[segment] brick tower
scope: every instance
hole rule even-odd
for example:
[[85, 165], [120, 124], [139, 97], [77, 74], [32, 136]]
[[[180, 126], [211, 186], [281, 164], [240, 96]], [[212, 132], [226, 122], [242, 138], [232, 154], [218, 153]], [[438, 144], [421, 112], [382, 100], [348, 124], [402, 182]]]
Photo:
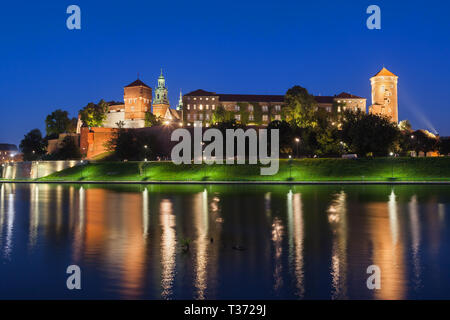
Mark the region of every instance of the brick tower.
[[398, 99], [397, 90], [398, 76], [397, 76], [385, 68], [383, 66], [383, 69], [370, 79], [372, 88], [372, 104], [369, 108], [369, 112], [372, 114], [380, 114], [389, 117], [393, 122], [398, 123]]
[[145, 113], [151, 111], [152, 89], [140, 80], [138, 79], [130, 84], [124, 87], [124, 98], [125, 112], [124, 116], [126, 125], [126, 127], [131, 128], [139, 128], [145, 126]]

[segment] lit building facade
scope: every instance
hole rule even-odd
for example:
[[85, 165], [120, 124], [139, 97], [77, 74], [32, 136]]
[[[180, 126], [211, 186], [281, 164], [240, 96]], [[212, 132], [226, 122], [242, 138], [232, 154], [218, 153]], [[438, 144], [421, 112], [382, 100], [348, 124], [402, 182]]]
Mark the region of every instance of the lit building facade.
[[369, 112], [372, 114], [377, 114], [381, 115], [386, 116], [394, 122], [398, 124], [398, 91], [397, 93], [398, 76], [397, 76], [385, 68], [384, 68], [370, 79], [371, 83], [372, 91], [372, 104], [369, 108]]
[[[236, 121], [251, 124], [266, 125], [270, 122], [276, 120], [282, 120], [282, 109], [285, 104], [284, 99], [284, 95], [259, 95], [237, 94], [220, 94], [199, 89], [183, 96], [182, 104], [183, 110], [183, 120], [189, 125], [196, 121], [201, 121], [207, 123], [211, 121], [214, 111], [221, 105], [225, 110], [233, 112]], [[339, 104], [337, 112], [342, 112], [347, 109], [366, 111], [366, 99], [361, 97], [346, 93], [342, 93], [334, 96], [316, 96], [315, 99], [319, 108], [323, 108], [330, 113], [333, 111], [333, 106]]]

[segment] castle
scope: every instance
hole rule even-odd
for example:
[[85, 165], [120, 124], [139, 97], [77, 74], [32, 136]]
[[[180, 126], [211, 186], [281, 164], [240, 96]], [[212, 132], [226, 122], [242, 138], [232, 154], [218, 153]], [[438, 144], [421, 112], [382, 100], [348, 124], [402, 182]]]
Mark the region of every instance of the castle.
[[[284, 105], [284, 95], [228, 94], [217, 93], [198, 89], [183, 96], [182, 107], [183, 105], [183, 121], [189, 126], [198, 121], [206, 122], [210, 121], [214, 111], [219, 105], [223, 106], [225, 110], [233, 112], [236, 121], [242, 122], [244, 112], [247, 124], [258, 124], [265, 125], [274, 120], [282, 120], [282, 109]], [[369, 108], [369, 113], [386, 116], [394, 122], [398, 123], [398, 110], [397, 87], [398, 77], [384, 68], [370, 79], [372, 88], [372, 104]], [[349, 110], [366, 112], [366, 99], [343, 91], [342, 93], [332, 96], [314, 96], [317, 106], [330, 113], [334, 111], [338, 113]], [[333, 110], [333, 106], [337, 106], [337, 110]]]
[[[153, 96], [152, 89], [139, 79], [124, 87], [124, 103], [110, 103], [106, 119], [102, 127], [96, 128], [81, 127], [81, 120], [76, 131], [80, 135], [79, 142], [81, 153], [89, 159], [106, 152], [105, 143], [109, 140], [120, 123], [126, 128], [144, 128], [146, 115], [150, 112], [159, 117], [168, 125], [185, 126], [193, 126], [196, 121], [200, 121], [208, 126], [214, 112], [219, 106], [223, 106], [226, 110], [233, 112], [236, 121], [246, 123], [250, 125], [260, 125], [264, 126], [274, 120], [282, 120], [282, 109], [285, 104], [283, 95], [229, 94], [217, 93], [200, 89], [180, 96], [176, 109], [170, 108], [168, 96], [168, 90], [165, 84], [165, 79], [161, 70]], [[398, 123], [398, 106], [397, 89], [398, 77], [384, 67], [375, 76], [370, 79], [372, 88], [372, 103], [369, 107], [369, 113], [382, 115], [387, 117], [393, 122]], [[330, 113], [334, 112], [341, 113], [346, 110], [366, 112], [366, 98], [343, 92], [333, 96], [314, 96], [318, 107]]]
[[[124, 104], [111, 103], [102, 127], [109, 128], [117, 128], [119, 123], [122, 123], [124, 128], [141, 128], [145, 127], [145, 118], [147, 112], [152, 112], [156, 117], [160, 117], [164, 121], [175, 121], [181, 119], [181, 111], [170, 108], [168, 96], [168, 90], [165, 85], [165, 79], [161, 69], [161, 73], [158, 79], [154, 99], [152, 95], [152, 88], [147, 85], [139, 79], [124, 87]], [[179, 105], [176, 109], [180, 109]]]
[[[167, 88], [165, 84], [165, 78], [161, 69], [153, 96], [151, 88], [139, 79], [124, 87], [124, 103], [110, 103], [108, 112], [103, 125], [104, 128], [117, 128], [120, 122], [124, 128], [145, 128], [146, 113], [151, 112], [166, 123], [177, 122], [181, 125], [191, 126], [197, 121], [209, 123], [216, 108], [221, 105], [228, 111], [234, 112], [235, 121], [242, 122], [245, 115], [245, 122], [249, 124], [256, 124], [265, 125], [274, 120], [281, 120], [284, 103], [284, 95], [229, 94], [218, 93], [199, 89], [180, 96], [176, 109], [170, 108]], [[372, 89], [372, 103], [369, 107], [369, 113], [386, 116], [394, 122], [398, 123], [398, 106], [397, 89], [398, 77], [384, 67], [370, 80]], [[340, 113], [345, 110], [349, 110], [366, 112], [366, 99], [356, 95], [343, 92], [333, 96], [314, 96], [318, 107], [330, 112]], [[337, 110], [332, 109], [336, 106]]]

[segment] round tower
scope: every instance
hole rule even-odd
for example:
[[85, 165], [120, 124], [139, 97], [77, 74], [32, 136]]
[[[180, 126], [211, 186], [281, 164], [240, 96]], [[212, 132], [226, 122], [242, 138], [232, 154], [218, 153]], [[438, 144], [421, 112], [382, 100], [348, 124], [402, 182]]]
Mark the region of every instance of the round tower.
[[397, 90], [398, 76], [397, 76], [385, 68], [383, 66], [383, 69], [370, 79], [371, 83], [372, 91], [372, 104], [369, 108], [369, 112], [372, 114], [378, 114], [386, 116], [390, 118], [393, 122], [398, 123], [398, 99]]

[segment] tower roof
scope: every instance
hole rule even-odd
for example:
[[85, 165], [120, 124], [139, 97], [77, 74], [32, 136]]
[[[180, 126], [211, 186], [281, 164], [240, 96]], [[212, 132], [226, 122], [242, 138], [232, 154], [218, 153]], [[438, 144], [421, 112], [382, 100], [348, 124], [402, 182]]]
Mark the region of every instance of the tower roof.
[[124, 87], [133, 87], [142, 86], [150, 88], [149, 86], [148, 86], [139, 79], [136, 80], [128, 85]]
[[159, 78], [160, 79], [164, 79], [162, 68], [161, 67], [161, 72]]
[[375, 75], [375, 77], [378, 76], [392, 76], [397, 77], [397, 76], [388, 70], [384, 67]]

